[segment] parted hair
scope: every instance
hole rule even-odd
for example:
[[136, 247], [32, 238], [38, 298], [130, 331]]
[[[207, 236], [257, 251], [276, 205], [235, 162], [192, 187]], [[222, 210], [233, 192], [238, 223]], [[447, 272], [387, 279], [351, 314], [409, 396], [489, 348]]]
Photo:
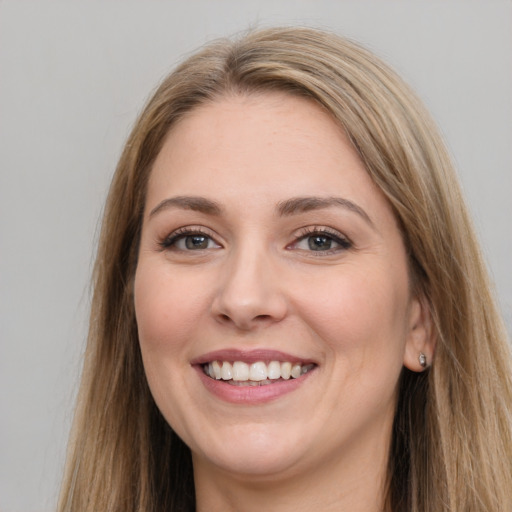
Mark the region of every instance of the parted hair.
[[422, 296], [430, 310], [436, 342], [435, 356], [430, 368], [421, 374], [402, 369], [389, 457], [385, 506], [390, 512], [512, 511], [512, 392], [510, 354], [506, 332], [496, 306], [487, 272], [449, 155], [433, 121], [411, 89], [380, 59], [354, 42], [320, 30], [289, 27], [252, 31], [238, 38], [213, 42], [188, 58], [162, 82], [138, 118], [127, 141], [114, 176], [106, 204], [94, 273], [90, 325], [80, 390], [58, 510], [62, 512], [154, 512], [195, 510], [194, 485], [190, 451], [161, 416], [149, 392], [141, 359], [134, 309], [133, 288], [148, 177], [168, 131], [194, 108], [228, 95], [246, 95], [277, 91], [308, 98], [329, 113], [345, 131], [374, 181], [386, 196], [398, 220], [406, 246], [414, 292]]

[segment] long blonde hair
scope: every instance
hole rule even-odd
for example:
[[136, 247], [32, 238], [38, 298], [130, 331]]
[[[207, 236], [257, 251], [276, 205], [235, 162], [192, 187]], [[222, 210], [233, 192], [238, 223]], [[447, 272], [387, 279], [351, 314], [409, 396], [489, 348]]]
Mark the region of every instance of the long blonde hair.
[[133, 302], [133, 287], [147, 180], [153, 163], [170, 128], [191, 109], [227, 94], [245, 94], [276, 90], [303, 96], [319, 104], [343, 126], [366, 166], [369, 174], [387, 197], [399, 221], [407, 248], [414, 287], [430, 306], [437, 345], [433, 366], [421, 375], [403, 369], [389, 461], [387, 507], [394, 512], [491, 511], [512, 512], [512, 391], [510, 357], [505, 330], [495, 305], [484, 264], [450, 159], [433, 122], [418, 100], [400, 78], [371, 53], [356, 44], [331, 34], [307, 28], [276, 28], [253, 32], [235, 41], [222, 40], [209, 45], [180, 65], [160, 86], [136, 122], [117, 167], [106, 206], [94, 276], [94, 288], [89, 335], [81, 387], [59, 507], [59, 512], [143, 512], [195, 510], [194, 489], [190, 452], [163, 419], [153, 401], [146, 382], [139, 350]]

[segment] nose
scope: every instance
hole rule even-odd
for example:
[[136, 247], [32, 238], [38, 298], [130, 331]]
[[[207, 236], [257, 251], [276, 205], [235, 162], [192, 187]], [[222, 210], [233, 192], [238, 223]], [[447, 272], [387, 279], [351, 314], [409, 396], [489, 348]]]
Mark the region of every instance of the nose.
[[287, 308], [286, 298], [281, 291], [281, 284], [275, 262], [270, 254], [247, 247], [234, 253], [227, 259], [217, 292], [212, 303], [212, 312], [217, 321], [226, 325], [231, 325], [241, 330], [247, 331], [266, 326], [280, 321], [286, 316]]

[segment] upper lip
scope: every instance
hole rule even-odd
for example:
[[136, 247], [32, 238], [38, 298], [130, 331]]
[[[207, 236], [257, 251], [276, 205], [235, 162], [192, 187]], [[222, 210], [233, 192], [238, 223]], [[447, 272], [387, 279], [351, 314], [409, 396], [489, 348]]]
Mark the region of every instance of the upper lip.
[[216, 361], [242, 361], [248, 363], [253, 363], [261, 361], [265, 362], [270, 361], [291, 362], [305, 364], [315, 363], [314, 360], [279, 351], [267, 349], [262, 349], [244, 350], [232, 348], [228, 348], [209, 352], [199, 356], [191, 360], [191, 365], [200, 365]]

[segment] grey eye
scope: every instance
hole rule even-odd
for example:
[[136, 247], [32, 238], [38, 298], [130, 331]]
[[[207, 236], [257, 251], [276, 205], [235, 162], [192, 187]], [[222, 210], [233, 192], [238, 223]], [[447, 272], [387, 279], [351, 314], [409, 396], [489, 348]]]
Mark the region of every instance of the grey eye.
[[171, 241], [167, 243], [165, 247], [172, 248], [183, 251], [197, 251], [218, 248], [220, 247], [210, 236], [199, 233], [193, 234], [184, 234], [174, 237]]
[[350, 241], [337, 235], [326, 232], [318, 231], [303, 235], [299, 240], [293, 244], [293, 248], [298, 249], [303, 251], [323, 253], [331, 253], [350, 249], [352, 245]]
[[209, 237], [202, 235], [190, 235], [185, 237], [184, 236], [185, 245], [186, 249], [190, 250], [207, 249], [211, 240]]
[[198, 230], [193, 229], [179, 230], [171, 235], [160, 243], [161, 247], [166, 250], [177, 250], [186, 252], [217, 249], [222, 247], [209, 235]]
[[314, 235], [307, 238], [308, 242], [308, 247], [313, 251], [325, 251], [331, 249], [333, 245], [334, 240], [330, 236], [322, 235]]

